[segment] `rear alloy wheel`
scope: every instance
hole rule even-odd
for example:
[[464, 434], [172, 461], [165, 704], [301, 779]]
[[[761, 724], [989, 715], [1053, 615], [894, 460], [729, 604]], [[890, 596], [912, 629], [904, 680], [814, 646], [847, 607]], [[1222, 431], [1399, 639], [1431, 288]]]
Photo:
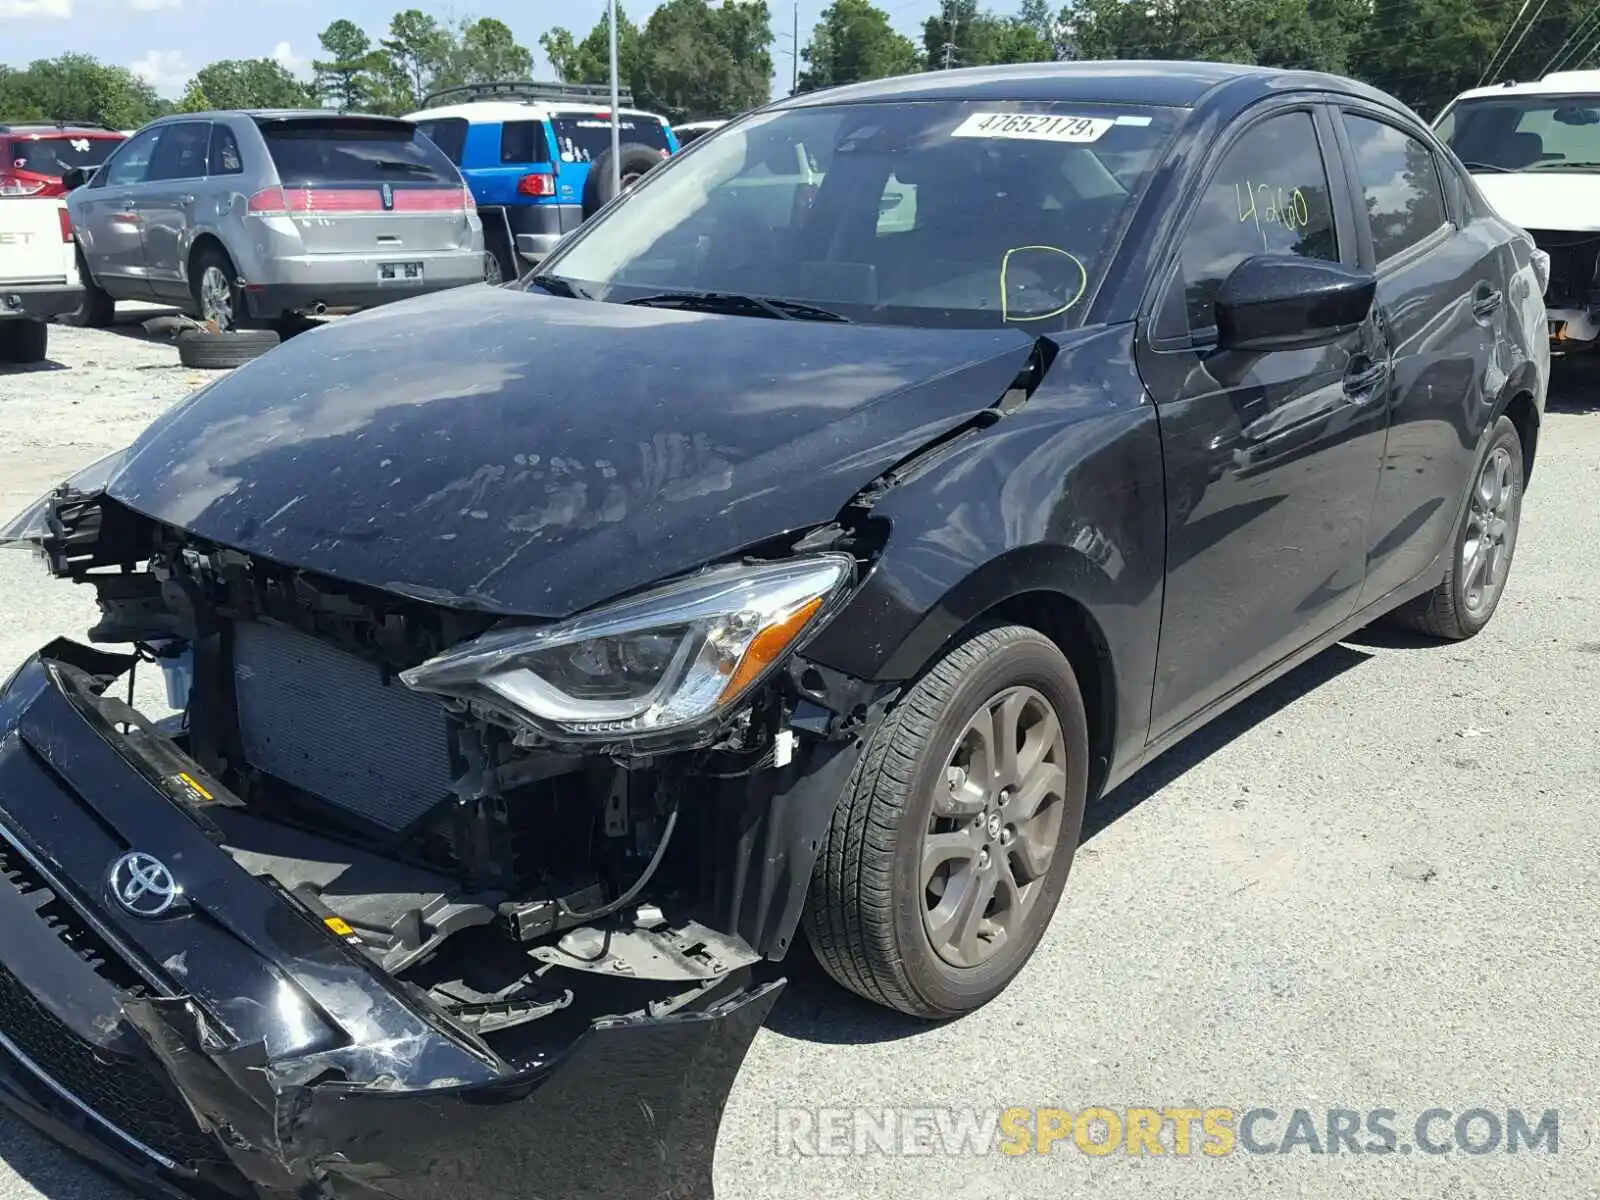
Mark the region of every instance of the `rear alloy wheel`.
[[1444, 640], [1463, 640], [1478, 634], [1492, 619], [1505, 589], [1515, 550], [1523, 491], [1522, 443], [1512, 420], [1503, 416], [1497, 419], [1476, 469], [1454, 541], [1451, 564], [1439, 586], [1391, 614], [1397, 623]]
[[1030, 956], [1054, 913], [1080, 836], [1087, 786], [1088, 734], [1083, 700], [1072, 669], [1055, 643], [1023, 625], [994, 625], [976, 629], [944, 654], [905, 694], [874, 731], [835, 814], [814, 869], [805, 920], [807, 936], [821, 964], [841, 985], [884, 1005], [927, 1018], [954, 1016], [980, 1007], [1002, 991]]

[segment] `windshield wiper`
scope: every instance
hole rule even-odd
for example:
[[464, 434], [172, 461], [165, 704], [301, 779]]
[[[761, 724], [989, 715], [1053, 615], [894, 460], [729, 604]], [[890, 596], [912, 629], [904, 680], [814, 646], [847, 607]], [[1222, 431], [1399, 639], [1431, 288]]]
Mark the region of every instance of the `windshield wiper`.
[[848, 318], [826, 309], [795, 301], [773, 298], [764, 298], [728, 292], [663, 292], [638, 297], [625, 301], [626, 305], [657, 307], [732, 314], [758, 315], [771, 318], [849, 323]]
[[1470, 171], [1488, 171], [1502, 173], [1516, 173], [1516, 169], [1511, 168], [1496, 164], [1467, 160], [1463, 160], [1463, 165]]
[[569, 281], [559, 276], [544, 274], [537, 274], [530, 277], [528, 282], [552, 294], [566, 298], [589, 300], [591, 297]]
[[433, 168], [425, 164], [402, 160], [386, 159], [371, 160], [374, 166], [386, 169], [428, 173], [433, 173]]
[[1539, 170], [1567, 168], [1595, 169], [1600, 167], [1600, 161], [1574, 160], [1558, 160], [1532, 164], [1531, 170]]

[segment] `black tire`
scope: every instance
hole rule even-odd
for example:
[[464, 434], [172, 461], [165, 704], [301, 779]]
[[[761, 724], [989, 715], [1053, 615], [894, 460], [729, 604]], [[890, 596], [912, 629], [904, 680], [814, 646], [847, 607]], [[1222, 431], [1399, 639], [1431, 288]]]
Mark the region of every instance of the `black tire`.
[[[1441, 640], [1458, 641], [1473, 637], [1487, 626], [1497, 609], [1513, 561], [1523, 495], [1523, 449], [1517, 429], [1510, 419], [1501, 415], [1493, 427], [1469, 479], [1469, 491], [1453, 538], [1450, 563], [1439, 586], [1389, 614], [1393, 623]], [[1495, 563], [1497, 570], [1492, 588], [1473, 588], [1478, 576], [1471, 568], [1482, 520], [1478, 490], [1492, 464], [1499, 466], [1508, 480], [1509, 495], [1500, 518], [1506, 527], [1499, 549], [1504, 556]]]
[[252, 360], [277, 346], [281, 340], [279, 334], [271, 330], [241, 330], [216, 334], [206, 331], [186, 330], [177, 337], [179, 359], [183, 366], [198, 369], [232, 369]]
[[[486, 223], [485, 231], [485, 280], [493, 285], [513, 282], [519, 279], [521, 274], [517, 255], [509, 241], [504, 228]], [[500, 274], [497, 280], [491, 273], [491, 267]]]
[[[1088, 734], [1083, 698], [1070, 664], [1055, 644], [1030, 627], [987, 624], [968, 633], [925, 671], [874, 730], [834, 815], [815, 864], [804, 919], [805, 934], [819, 962], [835, 981], [865, 998], [915, 1016], [938, 1019], [972, 1011], [998, 995], [1027, 961], [1048, 925], [1065, 884], [1081, 830], [1087, 788]], [[1024, 928], [976, 966], [952, 966], [935, 948], [923, 921], [927, 894], [921, 863], [923, 836], [930, 826], [937, 787], [951, 788], [943, 779], [950, 753], [971, 719], [992, 700], [1019, 686], [1032, 689], [1053, 708], [1065, 746], [1060, 823], [1053, 856], [1036, 883], [1041, 889], [1023, 918]]]
[[98, 285], [90, 272], [80, 248], [76, 256], [79, 279], [83, 289], [81, 302], [76, 310], [59, 318], [61, 323], [76, 327], [89, 328], [107, 328], [113, 323], [115, 315], [115, 301], [112, 296]]
[[47, 354], [49, 325], [43, 321], [24, 318], [0, 319], [0, 362], [15, 364], [33, 364], [43, 361]]
[[[582, 214], [586, 221], [619, 194], [612, 177], [612, 152], [608, 149], [592, 161], [584, 188], [582, 200]], [[619, 148], [620, 175], [622, 180], [622, 190], [626, 191], [638, 177], [642, 176], [664, 161], [659, 151], [637, 143], [623, 143]]]

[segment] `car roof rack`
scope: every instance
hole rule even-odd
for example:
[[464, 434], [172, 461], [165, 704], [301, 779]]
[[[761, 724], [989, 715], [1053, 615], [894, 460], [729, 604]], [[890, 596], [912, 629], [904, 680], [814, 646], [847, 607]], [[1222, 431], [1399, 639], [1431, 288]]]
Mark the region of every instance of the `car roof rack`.
[[[428, 108], [458, 103], [491, 100], [542, 102], [557, 101], [609, 104], [612, 100], [609, 84], [575, 84], [526, 80], [509, 80], [460, 85], [435, 90], [426, 95], [423, 104]], [[619, 88], [618, 105], [631, 107], [634, 103], [630, 88]]]

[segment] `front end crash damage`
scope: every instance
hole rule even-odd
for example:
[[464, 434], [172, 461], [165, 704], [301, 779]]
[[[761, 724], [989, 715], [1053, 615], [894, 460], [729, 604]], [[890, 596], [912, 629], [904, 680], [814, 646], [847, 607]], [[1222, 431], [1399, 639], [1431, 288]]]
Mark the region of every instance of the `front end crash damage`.
[[[760, 980], [759, 961], [784, 957], [798, 924], [817, 846], [860, 751], [860, 734], [893, 691], [847, 678], [794, 654], [775, 664], [717, 721], [656, 739], [588, 739], [509, 719], [489, 697], [416, 693], [398, 677], [489, 628], [492, 619], [345, 586], [202, 543], [94, 493], [64, 491], [53, 498], [30, 536], [56, 574], [95, 586], [103, 615], [90, 640], [133, 647], [120, 655], [60, 640], [23, 665], [0, 700], [0, 831], [39, 865], [32, 882], [74, 910], [63, 928], [96, 930], [93, 956], [112, 1022], [142, 1043], [140, 1066], [173, 1085], [203, 1142], [126, 1137], [129, 1113], [95, 1113], [87, 1129], [179, 1190], [339, 1196], [707, 1196], [718, 1119], [741, 1060], [783, 985]], [[127, 852], [147, 854], [172, 871], [182, 902], [153, 920], [118, 904], [112, 867]], [[48, 1067], [70, 1023], [35, 1037], [23, 1064], [49, 1086], [0, 1089], [0, 1097], [57, 1134]], [[175, 711], [155, 718], [133, 707], [137, 677], [163, 673]], [[812, 534], [802, 552], [849, 556], [858, 537], [840, 526]], [[74, 1001], [46, 995], [39, 1002], [67, 1011]], [[70, 1108], [95, 1108], [69, 1085]], [[63, 952], [84, 952], [58, 929]]]

